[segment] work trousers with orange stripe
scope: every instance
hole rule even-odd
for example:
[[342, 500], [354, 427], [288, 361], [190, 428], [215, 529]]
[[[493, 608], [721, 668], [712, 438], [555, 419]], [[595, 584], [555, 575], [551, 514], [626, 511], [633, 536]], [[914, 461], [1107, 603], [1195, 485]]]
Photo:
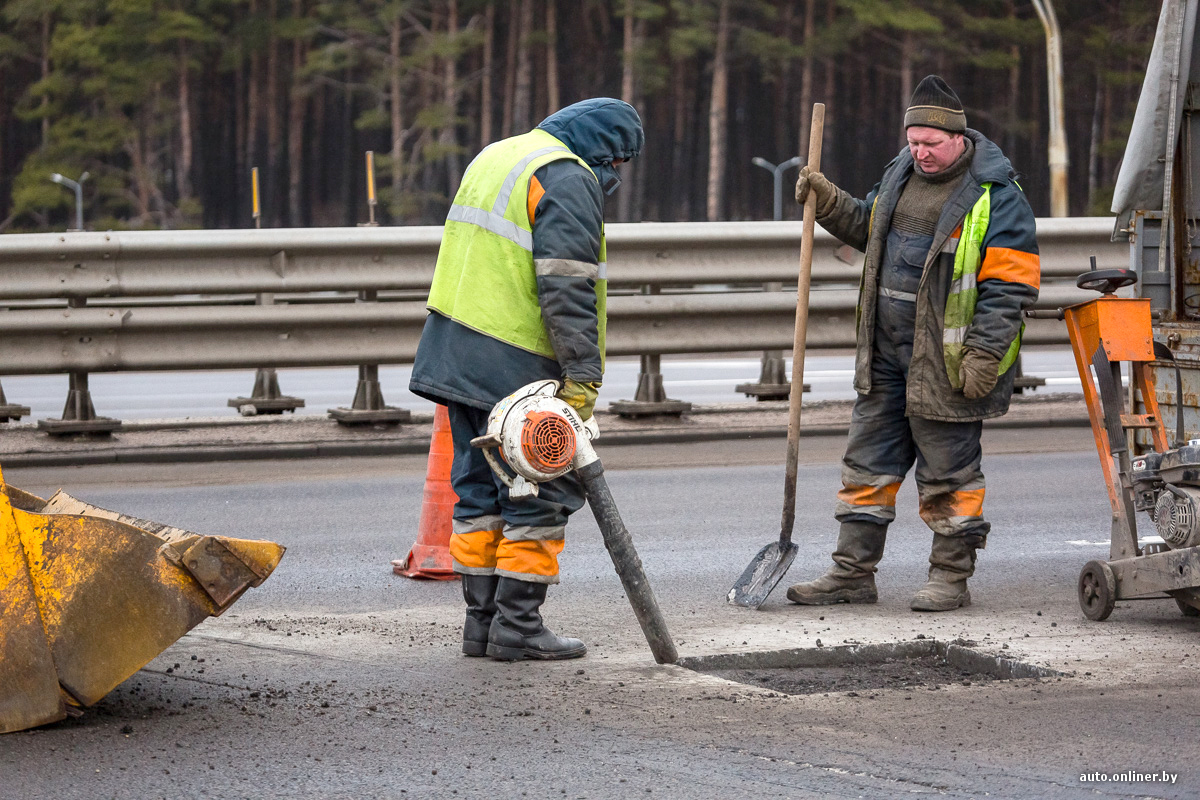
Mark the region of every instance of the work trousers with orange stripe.
[[921, 518], [937, 535], [970, 537], [981, 547], [991, 526], [981, 516], [986, 483], [981, 468], [981, 422], [946, 422], [906, 416], [906, 393], [913, 342], [915, 303], [904, 296], [916, 293], [924, 250], [917, 246], [909, 259], [890, 237], [880, 286], [895, 290], [878, 295], [870, 394], [859, 394], [853, 411], [835, 515], [839, 521], [863, 521], [887, 524], [895, 518], [895, 499], [903, 479], [915, 463]]
[[454, 448], [451, 482], [458, 498], [454, 511], [450, 551], [455, 572], [476, 575], [498, 575], [531, 582], [553, 584], [559, 581], [558, 555], [563, 550], [565, 529], [569, 515], [581, 508], [585, 501], [584, 491], [574, 473], [540, 484], [538, 496], [514, 501], [509, 498], [508, 489], [494, 473], [479, 449], [470, 446], [471, 439], [486, 434], [488, 411], [449, 401], [447, 407]]

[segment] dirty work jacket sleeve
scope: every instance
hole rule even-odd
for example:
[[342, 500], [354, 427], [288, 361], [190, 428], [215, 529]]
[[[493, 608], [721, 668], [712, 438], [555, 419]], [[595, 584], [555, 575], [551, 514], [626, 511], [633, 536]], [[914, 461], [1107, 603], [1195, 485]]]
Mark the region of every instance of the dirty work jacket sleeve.
[[582, 382], [602, 381], [602, 361], [599, 347], [596, 281], [601, 278], [600, 245], [603, 216], [603, 197], [597, 181], [591, 173], [573, 161], [559, 159], [536, 170], [530, 182], [529, 201], [533, 240], [533, 254], [539, 302], [546, 328], [563, 376]]
[[842, 242], [860, 251], [865, 251], [869, 235], [872, 209], [880, 184], [876, 184], [864, 200], [858, 200], [845, 191], [835, 186], [836, 198], [829, 212], [817, 218], [819, 224]]
[[1034, 214], [1024, 195], [1017, 186], [1010, 182], [993, 186], [991, 194], [991, 216], [982, 247], [982, 258], [977, 276], [977, 299], [973, 319], [964, 338], [964, 346], [985, 350], [999, 358], [1003, 356], [1020, 332], [1024, 310], [1032, 306], [1038, 297], [1040, 282], [1040, 260], [1036, 239]]

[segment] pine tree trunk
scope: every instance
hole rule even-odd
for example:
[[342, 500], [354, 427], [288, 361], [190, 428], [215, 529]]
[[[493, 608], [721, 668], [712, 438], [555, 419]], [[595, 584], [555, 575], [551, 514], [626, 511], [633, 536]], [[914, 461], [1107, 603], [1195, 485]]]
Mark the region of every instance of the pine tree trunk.
[[[445, 103], [449, 117], [445, 122], [439, 134], [439, 141], [445, 149], [445, 161], [448, 188], [451, 193], [455, 191], [461, 179], [461, 167], [457, 154], [453, 151], [457, 140], [457, 132], [456, 121], [459, 97], [457, 67], [457, 58], [451, 45], [451, 55], [445, 59], [443, 76]], [[458, 35], [458, 0], [448, 0], [447, 40], [452, 44]]]
[[707, 198], [707, 219], [712, 222], [721, 219], [725, 187], [725, 161], [727, 145], [728, 89], [728, 44], [730, 33], [730, 0], [721, 0], [718, 13], [716, 45], [713, 61], [713, 72], [709, 113], [709, 154]]
[[[242, 182], [246, 173], [246, 160], [245, 135], [248, 119], [246, 104], [246, 71], [244, 43], [239, 42], [237, 48], [238, 52], [234, 74], [233, 90], [234, 94], [233, 134], [231, 143], [234, 176], [232, 181], [227, 184], [228, 201], [214, 203], [212, 198], [206, 195], [204, 182], [201, 182], [201, 193], [207, 214], [217, 210], [214, 206], [221, 208], [227, 215], [227, 225], [236, 226], [241, 218]], [[212, 118], [212, 113], [206, 113], [202, 105], [200, 125], [202, 130]], [[201, 172], [206, 168], [202, 164]]]
[[403, 156], [402, 147], [404, 136], [404, 127], [402, 103], [401, 37], [402, 29], [400, 16], [398, 13], [389, 26], [389, 78], [390, 100], [391, 150], [391, 181], [393, 214], [398, 214], [400, 207], [400, 196], [403, 189]]
[[1005, 141], [1004, 152], [1009, 153], [1015, 152], [1018, 117], [1020, 110], [1019, 98], [1021, 74], [1020, 67], [1020, 55], [1019, 46], [1013, 45], [1010, 51], [1013, 61], [1009, 71], [1008, 89], [1009, 93], [1009, 101], [1007, 105], [1007, 123], [1004, 137]]
[[532, 109], [532, 65], [531, 50], [528, 42], [533, 29], [533, 0], [520, 0], [519, 8], [520, 12], [513, 117], [513, 133], [525, 132], [532, 127], [531, 115]]
[[518, 49], [520, 45], [520, 22], [521, 2], [510, 2], [505, 61], [505, 81], [502, 114], [501, 137], [505, 138], [514, 134], [514, 112], [518, 66]]
[[[836, 153], [831, 146], [834, 141], [834, 128], [833, 121], [841, 111], [835, 103], [830, 102], [836, 95], [836, 72], [833, 58], [825, 58], [824, 63], [824, 79], [825, 83], [823, 97], [827, 99], [824, 122], [824, 133], [822, 141], [822, 172], [832, 172], [836, 163]], [[830, 28], [835, 24], [836, 14], [836, 0], [828, 0], [826, 7], [826, 26]], [[801, 154], [808, 154], [808, 141], [801, 144]]]
[[149, 128], [144, 123], [144, 112], [138, 114], [139, 124], [133, 132], [133, 140], [127, 143], [126, 151], [130, 158], [130, 168], [136, 212], [135, 223], [144, 226], [151, 220], [151, 200], [152, 194], [148, 177], [149, 170], [146, 139]]
[[193, 141], [189, 71], [189, 55], [186, 41], [179, 40], [179, 60], [178, 93], [180, 140], [180, 155], [176, 178], [179, 205], [191, 199], [192, 193], [191, 175], [193, 166]]
[[[42, 81], [46, 80], [50, 73], [50, 59], [51, 13], [47, 10], [42, 16], [41, 43], [41, 57], [40, 64]], [[43, 115], [41, 122], [41, 147], [48, 145], [50, 120], [48, 115]], [[43, 111], [48, 107], [49, 97], [44, 94], [41, 99], [41, 107]]]
[[[251, 51], [247, 89], [247, 115], [245, 147], [247, 166], [252, 168], [259, 165], [259, 134], [261, 113], [259, 96], [262, 68], [261, 52], [256, 48]], [[249, 16], [253, 19], [257, 17], [257, 0], [250, 0]], [[239, 174], [238, 181], [249, 180], [249, 174]]]
[[[901, 121], [914, 91], [914, 70], [913, 57], [915, 46], [914, 38], [911, 32], [905, 31], [901, 40], [900, 57], [900, 98], [901, 102], [900, 111]], [[901, 125], [900, 139], [899, 143], [901, 147], [907, 144], [907, 138]]]
[[673, 63], [673, 81], [672, 94], [674, 99], [672, 137], [672, 174], [671, 189], [666, 198], [666, 207], [680, 220], [689, 220], [691, 216], [691, 205], [692, 177], [688, 165], [689, 97], [689, 88], [691, 84], [685, 62], [678, 59]]
[[[641, 222], [645, 218], [646, 198], [649, 170], [646, 162], [640, 157], [630, 163], [626, 178], [630, 185], [624, 189], [632, 195], [632, 205], [628, 217], [629, 221]], [[645, 100], [644, 94], [639, 92], [635, 81], [634, 88], [634, 99], [629, 102], [637, 108], [643, 120], [643, 128], [649, 128], [648, 109], [644, 108]], [[640, 19], [635, 22], [634, 36], [639, 48], [646, 38], [647, 20]]]
[[1088, 179], [1087, 200], [1085, 209], [1086, 213], [1093, 213], [1093, 206], [1099, 186], [1099, 172], [1100, 150], [1102, 145], [1101, 134], [1102, 100], [1102, 77], [1097, 70], [1095, 78], [1095, 83], [1089, 147], [1088, 166]]
[[558, 59], [557, 54], [558, 41], [557, 24], [556, 0], [547, 0], [546, 9], [546, 74], [547, 104], [548, 114], [552, 114], [560, 108], [561, 101], [560, 96]]
[[280, 219], [279, 208], [278, 176], [281, 158], [282, 126], [280, 116], [279, 77], [279, 41], [276, 30], [278, 0], [270, 0], [268, 10], [270, 31], [268, 40], [266, 88], [267, 142], [266, 165], [261, 196], [263, 208], [263, 216], [270, 224], [277, 225]]
[[[1112, 135], [1113, 105], [1113, 91], [1111, 85], [1105, 84], [1101, 129], [1101, 141], [1107, 143], [1111, 141]], [[1101, 173], [1104, 177], [1105, 181], [1110, 183], [1115, 182], [1115, 175], [1112, 168], [1113, 157], [1107, 153], [1102, 153]], [[1134, 103], [1138, 102], [1135, 95]]]
[[495, 2], [489, 2], [485, 14], [485, 23], [482, 62], [482, 70], [480, 94], [480, 115], [479, 148], [481, 149], [491, 143], [493, 134], [493, 92], [492, 83], [494, 66]]
[[[799, 114], [799, 139], [796, 153], [807, 160], [811, 120], [811, 110], [813, 103], [814, 60], [810, 51], [802, 60]], [[803, 40], [807, 49], [815, 43], [815, 0], [805, 0], [803, 28]]]
[[[622, 88], [621, 99], [630, 104], [635, 106], [634, 56], [636, 48], [635, 21], [633, 10], [633, 0], [626, 0], [623, 23], [623, 35]], [[617, 220], [624, 222], [630, 221], [633, 198], [632, 186], [634, 178], [634, 165], [632, 162], [621, 167], [623, 184], [617, 195]]]
[[[292, 45], [291, 85], [287, 137], [288, 181], [288, 213], [289, 223], [293, 228], [305, 225], [302, 193], [303, 181], [305, 126], [309, 90], [303, 81], [302, 73], [306, 54], [306, 43], [299, 38], [295, 38]], [[294, 9], [297, 20], [304, 17], [304, 0], [295, 0]]]

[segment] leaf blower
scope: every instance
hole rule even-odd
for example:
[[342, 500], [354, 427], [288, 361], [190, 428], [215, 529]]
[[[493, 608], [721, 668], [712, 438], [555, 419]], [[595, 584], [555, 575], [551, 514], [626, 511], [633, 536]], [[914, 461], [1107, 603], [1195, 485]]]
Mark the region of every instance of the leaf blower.
[[539, 484], [574, 471], [579, 477], [613, 563], [657, 663], [676, 663], [678, 655], [629, 533], [622, 521], [605, 479], [602, 464], [591, 443], [600, 433], [593, 418], [584, 423], [572, 406], [555, 396], [560, 387], [559, 381], [545, 380], [528, 384], [497, 403], [489, 415], [486, 434], [471, 441], [472, 446], [481, 448], [490, 466], [508, 488], [510, 498], [516, 501], [537, 496]]

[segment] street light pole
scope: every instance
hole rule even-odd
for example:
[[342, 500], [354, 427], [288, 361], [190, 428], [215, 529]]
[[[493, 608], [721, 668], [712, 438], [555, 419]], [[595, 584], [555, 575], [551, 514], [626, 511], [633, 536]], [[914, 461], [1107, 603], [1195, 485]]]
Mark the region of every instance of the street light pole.
[[68, 178], [58, 173], [53, 173], [50, 177], [51, 181], [70, 189], [74, 191], [75, 195], [76, 226], [74, 231], [83, 231], [83, 215], [82, 184], [90, 174], [86, 171], [82, 173], [77, 181]]
[[1047, 44], [1047, 71], [1050, 131], [1048, 156], [1050, 175], [1051, 217], [1065, 217], [1069, 213], [1068, 190], [1068, 169], [1069, 159], [1065, 132], [1061, 35], [1052, 0], [1033, 0], [1033, 6], [1044, 28]]
[[799, 165], [802, 160], [798, 155], [778, 165], [775, 165], [760, 157], [754, 157], [751, 163], [772, 172], [774, 181], [774, 220], [778, 221], [782, 220], [782, 176], [786, 170]]

